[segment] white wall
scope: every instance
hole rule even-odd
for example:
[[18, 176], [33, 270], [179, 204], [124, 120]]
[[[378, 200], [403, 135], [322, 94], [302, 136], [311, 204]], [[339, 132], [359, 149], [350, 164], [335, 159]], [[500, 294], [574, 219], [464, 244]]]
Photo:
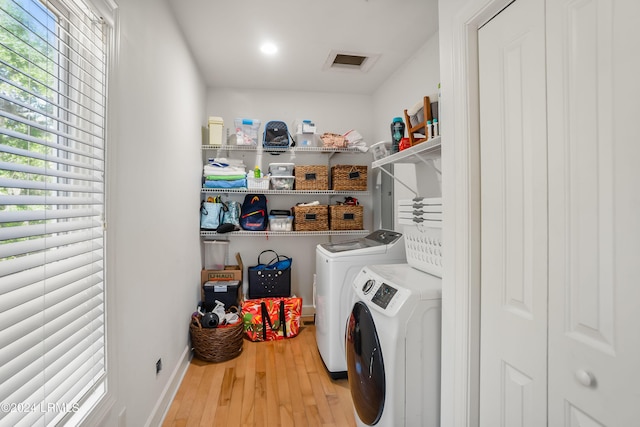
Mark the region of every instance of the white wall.
[[[372, 138], [373, 121], [370, 96], [320, 92], [311, 92], [225, 89], [210, 89], [207, 94], [206, 111], [209, 116], [221, 116], [231, 135], [235, 132], [234, 119], [238, 117], [258, 119], [262, 121], [260, 132], [264, 129], [264, 124], [270, 120], [283, 120], [291, 127], [296, 119], [309, 119], [314, 121], [319, 133], [325, 132], [344, 133], [352, 128], [358, 130], [370, 145]], [[256, 265], [258, 256], [262, 250], [272, 249], [281, 254], [293, 257], [292, 282], [292, 292], [303, 299], [304, 313], [312, 313], [312, 287], [315, 268], [315, 248], [318, 243], [329, 241], [329, 237], [231, 237], [229, 249], [231, 259], [236, 252], [241, 252], [245, 266]], [[264, 153], [258, 162], [253, 152], [229, 152], [230, 157], [243, 159], [246, 166], [252, 169], [257, 163], [264, 171], [270, 162], [292, 162], [298, 164], [327, 164], [329, 156], [325, 154], [298, 151], [293, 159], [290, 155], [272, 155]], [[313, 195], [308, 196], [292, 195], [268, 195], [268, 209], [289, 209], [297, 203], [317, 200], [324, 204], [343, 200], [343, 196], [332, 197]], [[331, 165], [342, 164], [370, 164], [371, 154], [347, 154], [342, 153], [331, 156]], [[360, 202], [364, 207], [364, 228], [371, 228], [372, 218], [372, 197], [359, 197]], [[242, 201], [244, 195], [231, 195], [231, 199]], [[345, 239], [333, 236], [333, 240]], [[209, 152], [204, 155], [216, 156]]]
[[[432, 103], [437, 101], [438, 85], [440, 81], [439, 58], [439, 36], [436, 32], [425, 43], [406, 63], [401, 65], [398, 69], [373, 95], [374, 117], [374, 136], [376, 141], [391, 141], [390, 125], [393, 118], [399, 116], [404, 118], [403, 112], [422, 100], [424, 96], [429, 96]], [[441, 193], [437, 175], [425, 165], [419, 165], [417, 170], [413, 164], [394, 165], [394, 176], [411, 187], [419, 190], [421, 196], [428, 197], [439, 197]], [[394, 200], [410, 198], [415, 196], [402, 185], [396, 182], [394, 186]], [[394, 218], [397, 218], [397, 203], [394, 202]], [[400, 230], [396, 219], [394, 228]]]
[[[167, 5], [153, 0], [118, 0], [120, 21], [120, 48], [111, 86], [111, 120], [115, 127], [108, 139], [109, 170], [108, 183], [108, 292], [112, 303], [108, 309], [110, 354], [115, 356], [116, 381], [108, 384], [115, 392], [116, 401], [103, 426], [131, 426], [158, 425], [188, 358], [188, 323], [197, 302], [200, 276], [199, 227], [200, 141], [204, 112], [205, 87]], [[162, 357], [163, 369], [156, 377], [155, 362]], [[121, 413], [125, 423], [119, 424]]]

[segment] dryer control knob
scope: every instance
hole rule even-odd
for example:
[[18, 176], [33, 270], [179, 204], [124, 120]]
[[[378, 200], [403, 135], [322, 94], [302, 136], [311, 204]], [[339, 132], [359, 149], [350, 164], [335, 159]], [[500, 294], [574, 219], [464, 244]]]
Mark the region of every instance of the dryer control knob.
[[366, 281], [362, 288], [362, 290], [364, 294], [368, 294], [371, 290], [375, 282], [373, 279], [370, 279]]

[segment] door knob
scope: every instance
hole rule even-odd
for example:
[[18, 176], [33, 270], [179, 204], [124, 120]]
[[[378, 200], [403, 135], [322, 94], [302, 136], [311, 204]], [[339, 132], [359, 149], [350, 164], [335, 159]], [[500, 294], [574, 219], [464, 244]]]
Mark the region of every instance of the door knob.
[[578, 381], [583, 385], [587, 387], [590, 387], [595, 386], [596, 381], [595, 378], [592, 373], [589, 372], [581, 369], [576, 371], [575, 375]]

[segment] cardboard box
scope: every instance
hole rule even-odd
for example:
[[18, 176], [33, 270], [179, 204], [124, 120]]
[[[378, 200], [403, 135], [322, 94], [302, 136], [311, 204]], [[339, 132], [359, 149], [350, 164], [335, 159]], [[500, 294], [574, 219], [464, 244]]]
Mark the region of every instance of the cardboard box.
[[222, 270], [211, 270], [203, 269], [201, 273], [201, 285], [208, 281], [229, 280], [236, 280], [242, 283], [243, 277], [243, 272], [244, 268], [240, 254], [236, 252], [236, 259], [238, 263], [237, 265], [228, 265]]
[[204, 291], [204, 283], [211, 281], [238, 281], [240, 285], [238, 287], [238, 301], [242, 302], [243, 298], [242, 286], [243, 280], [243, 274], [244, 266], [240, 254], [236, 252], [236, 257], [237, 265], [229, 265], [225, 266], [224, 270], [209, 270], [203, 269], [201, 272], [201, 299], [203, 302], [205, 298]]

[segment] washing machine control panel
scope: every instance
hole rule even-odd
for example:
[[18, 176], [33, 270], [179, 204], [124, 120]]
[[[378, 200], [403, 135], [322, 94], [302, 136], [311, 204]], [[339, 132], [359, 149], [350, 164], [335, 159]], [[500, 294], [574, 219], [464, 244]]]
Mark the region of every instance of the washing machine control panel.
[[366, 274], [362, 270], [353, 281], [352, 288], [357, 297], [368, 304], [370, 308], [380, 312], [387, 316], [393, 316], [397, 314], [401, 308], [406, 302], [410, 296], [410, 291], [378, 276]]
[[364, 238], [375, 242], [380, 245], [387, 245], [393, 243], [402, 237], [402, 234], [391, 230], [385, 230], [381, 229], [373, 232]]
[[386, 309], [390, 302], [397, 292], [397, 289], [385, 283], [382, 283], [372, 298], [371, 301], [381, 307]]
[[369, 293], [375, 284], [375, 281], [372, 279], [370, 279], [366, 281], [362, 288], [363, 293], [366, 295]]

